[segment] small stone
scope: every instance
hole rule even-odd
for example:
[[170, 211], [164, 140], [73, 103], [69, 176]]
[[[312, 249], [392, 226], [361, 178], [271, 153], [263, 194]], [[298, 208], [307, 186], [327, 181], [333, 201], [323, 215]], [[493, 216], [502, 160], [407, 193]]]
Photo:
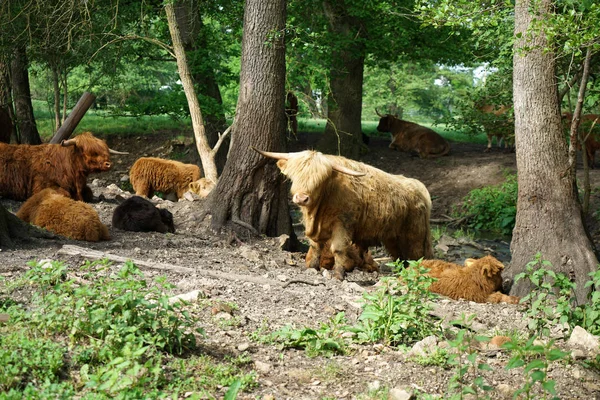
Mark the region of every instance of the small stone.
[[406, 388], [393, 388], [389, 390], [388, 399], [391, 400], [410, 400], [415, 398], [415, 397], [412, 391]]
[[[120, 178], [120, 182], [128, 182], [130, 180], [128, 175], [122, 175]], [[96, 180], [97, 179], [93, 180], [96, 181]]]
[[513, 388], [509, 384], [501, 383], [496, 388], [497, 391], [504, 397], [512, 397], [513, 392]]
[[285, 275], [277, 275], [277, 277], [276, 277], [279, 281], [284, 282], [288, 281], [290, 279]]
[[254, 250], [247, 246], [244, 246], [240, 251], [240, 256], [251, 262], [259, 262], [260, 260], [260, 254], [258, 251]]
[[318, 271], [316, 269], [312, 268], [306, 268], [304, 271], [305, 274], [309, 275], [313, 275], [313, 276], [318, 274]]
[[228, 313], [224, 312], [219, 312], [213, 316], [215, 317], [213, 318], [220, 320], [230, 320], [232, 319], [232, 315]]
[[577, 325], [573, 330], [570, 337], [566, 343], [570, 348], [579, 348], [584, 350], [588, 352], [593, 355], [598, 355], [600, 346], [600, 341], [597, 336], [592, 335], [584, 329]]
[[240, 343], [237, 347], [238, 351], [242, 351], [241, 352], [248, 350], [248, 349], [250, 346], [251, 345], [247, 342], [242, 342], [244, 343]]
[[312, 382], [312, 385], [315, 386], [320, 385], [321, 382], [318, 380], [316, 380]]
[[282, 234], [277, 238], [278, 240], [278, 245], [281, 250], [289, 250], [290, 244], [290, 236], [286, 234]]
[[367, 385], [368, 390], [371, 391], [376, 391], [380, 389], [381, 388], [381, 384], [380, 381], [376, 381], [378, 380], [371, 382], [370, 381]]
[[571, 357], [576, 360], [586, 359], [586, 355], [584, 351], [580, 349], [574, 349], [571, 353]]
[[324, 278], [329, 280], [330, 279], [332, 278], [332, 275], [330, 271], [328, 270], [323, 270], [322, 274]]

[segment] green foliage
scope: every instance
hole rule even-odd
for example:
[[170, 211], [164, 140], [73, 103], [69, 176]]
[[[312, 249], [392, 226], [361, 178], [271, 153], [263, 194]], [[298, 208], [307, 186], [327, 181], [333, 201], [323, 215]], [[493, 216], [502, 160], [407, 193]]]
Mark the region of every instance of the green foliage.
[[440, 327], [428, 316], [432, 306], [429, 301], [437, 297], [427, 289], [435, 279], [425, 275], [427, 269], [421, 266], [420, 261], [410, 261], [408, 267], [404, 268], [402, 263], [398, 261], [389, 265], [399, 271], [398, 278], [385, 278], [381, 280], [382, 285], [372, 294], [367, 293], [363, 294], [364, 308], [358, 320], [357, 325], [349, 329], [357, 334], [357, 341], [362, 342], [382, 342], [386, 345], [398, 346], [402, 344], [406, 345], [414, 343], [426, 337], [440, 332]]
[[446, 368], [449, 364], [450, 355], [446, 349], [441, 348], [437, 348], [431, 352], [424, 355], [419, 355], [412, 358], [410, 360], [422, 366], [436, 366]]
[[255, 380], [254, 374], [243, 374], [236, 365], [218, 365], [207, 357], [194, 356], [197, 336], [203, 332], [196, 324], [189, 311], [190, 305], [183, 302], [169, 303], [169, 292], [172, 287], [163, 277], [148, 283], [136, 266], [129, 262], [115, 269], [106, 261], [85, 263], [77, 272], [75, 279], [61, 262], [33, 262], [22, 278], [3, 289], [8, 295], [14, 290], [31, 293], [30, 303], [24, 305], [3, 299], [0, 303], [0, 312], [10, 314], [9, 322], [0, 326], [0, 390], [6, 394], [5, 398], [65, 398], [80, 397], [83, 393], [94, 398], [163, 398], [182, 391], [202, 392], [211, 399], [218, 386], [228, 386], [239, 380], [243, 389], [252, 386]]
[[318, 329], [306, 328], [300, 329], [296, 329], [289, 325], [287, 325], [272, 334], [272, 338], [276, 341], [280, 343], [286, 348], [294, 348], [305, 349], [308, 356], [344, 354], [346, 350], [346, 345], [342, 335], [345, 330], [346, 323], [345, 314], [341, 312], [332, 317], [328, 323], [322, 323]]
[[517, 193], [517, 176], [512, 174], [507, 174], [505, 182], [498, 186], [485, 187], [473, 190], [465, 197], [461, 206], [455, 211], [455, 215], [459, 218], [463, 218], [468, 217], [466, 222], [467, 226], [475, 231], [480, 231], [485, 230], [507, 235], [511, 234], [514, 227], [516, 215]]

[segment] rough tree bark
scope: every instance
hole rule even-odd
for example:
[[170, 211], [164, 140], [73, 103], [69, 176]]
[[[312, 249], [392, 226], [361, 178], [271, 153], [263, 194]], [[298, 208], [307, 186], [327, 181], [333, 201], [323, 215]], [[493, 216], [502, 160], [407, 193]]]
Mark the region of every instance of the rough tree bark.
[[230, 153], [222, 175], [205, 203], [205, 213], [212, 213], [212, 227], [218, 230], [231, 221], [257, 232], [271, 236], [287, 234], [295, 241], [288, 205], [288, 188], [276, 165], [250, 149], [250, 146], [272, 151], [283, 151], [285, 146], [284, 135], [286, 126], [284, 110], [285, 90], [285, 46], [283, 34], [285, 26], [286, 0], [247, 0], [245, 5], [240, 84], [236, 122], [233, 127]]
[[4, 208], [4, 206], [0, 205], [0, 250], [14, 247], [16, 241], [29, 241], [33, 238], [56, 238], [56, 236], [49, 232], [41, 230], [30, 224], [26, 223]]
[[28, 74], [28, 63], [25, 47], [16, 47], [11, 66], [11, 73], [13, 97], [15, 108], [15, 124], [19, 133], [20, 143], [25, 144], [41, 144], [41, 139], [36, 124], [33, 112]]
[[10, 143], [11, 137], [15, 136], [15, 144], [16, 142], [16, 137], [13, 123], [12, 108], [12, 99], [10, 91], [10, 86], [9, 69], [4, 56], [0, 55], [0, 142]]
[[[564, 273], [577, 283], [576, 297], [579, 303], [585, 302], [589, 289], [584, 287], [589, 272], [596, 270], [598, 262], [583, 223], [581, 209], [577, 196], [574, 176], [569, 167], [567, 145], [562, 132], [558, 103], [554, 53], [545, 51], [547, 44], [544, 32], [530, 29], [534, 17], [542, 21], [551, 11], [551, 0], [540, 0], [537, 11], [531, 9], [531, 1], [517, 0], [515, 7], [515, 47], [513, 81], [516, 153], [518, 176], [518, 196], [516, 221], [511, 244], [512, 259], [507, 273], [511, 278], [524, 270], [525, 266], [539, 252], [542, 258], [551, 262], [554, 271]], [[511, 294], [521, 296], [529, 293], [530, 288], [524, 279], [512, 286]]]
[[324, 134], [317, 146], [323, 152], [342, 155], [356, 160], [360, 156], [362, 147], [361, 130], [362, 98], [362, 90], [364, 74], [364, 52], [363, 45], [358, 41], [353, 39], [360, 35], [361, 27], [356, 19], [347, 15], [342, 5], [329, 1], [324, 1], [325, 14], [329, 22], [329, 28], [335, 38], [340, 38], [333, 50], [332, 58], [333, 62], [329, 73], [330, 89], [327, 99], [328, 110], [327, 123]]
[[[189, 0], [187, 1], [176, 1], [175, 6], [175, 13], [185, 51], [192, 56], [188, 58], [191, 64], [191, 75], [198, 92], [206, 99], [210, 99], [211, 104], [204, 105], [202, 97], [200, 100], [204, 116], [205, 129], [208, 142], [212, 148], [219, 140], [219, 132], [223, 132], [227, 126], [225, 115], [223, 111], [223, 101], [214, 70], [206, 60], [208, 56], [207, 47], [207, 39], [198, 0]], [[228, 140], [226, 140], [221, 148], [215, 155], [215, 161], [219, 174], [223, 170], [227, 157]], [[201, 65], [201, 68], [193, 68], [197, 64]]]

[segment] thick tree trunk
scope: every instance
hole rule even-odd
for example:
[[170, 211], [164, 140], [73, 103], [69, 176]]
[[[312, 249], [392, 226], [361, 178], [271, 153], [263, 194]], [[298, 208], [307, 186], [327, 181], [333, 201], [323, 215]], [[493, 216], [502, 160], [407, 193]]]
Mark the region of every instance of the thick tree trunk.
[[[326, 1], [324, 5], [331, 33], [339, 40], [336, 48], [334, 48], [332, 57], [333, 63], [329, 75], [330, 91], [327, 98], [328, 111], [326, 128], [323, 137], [318, 144], [319, 149], [327, 153], [338, 154], [355, 159], [359, 157], [363, 149], [361, 134], [362, 95], [364, 65], [364, 50], [362, 45], [355, 40], [356, 36], [360, 34], [361, 30], [360, 24], [352, 18], [346, 15], [342, 6]], [[346, 47], [342, 43], [347, 43]]]
[[[185, 51], [189, 55], [190, 71], [197, 93], [201, 95], [199, 100], [204, 117], [205, 130], [209, 146], [214, 147], [219, 138], [219, 133], [224, 131], [227, 125], [223, 108], [223, 101], [213, 68], [209, 61], [209, 56], [206, 35], [198, 0], [180, 1], [175, 3], [175, 13]], [[227, 158], [227, 150], [229, 146], [228, 138], [221, 149], [216, 153], [215, 161], [219, 175], [222, 171]]]
[[60, 128], [55, 133], [48, 143], [53, 144], [57, 144], [64, 140], [68, 139], [75, 129], [87, 111], [95, 101], [96, 97], [94, 94], [88, 92], [84, 92], [75, 106]]
[[19, 134], [21, 144], [41, 144], [41, 139], [36, 124], [33, 112], [28, 74], [28, 65], [25, 47], [18, 47], [15, 51], [14, 57], [11, 64], [11, 73], [13, 96], [15, 107], [16, 124]]
[[14, 247], [16, 241], [28, 241], [32, 238], [56, 238], [56, 236], [50, 232], [40, 230], [34, 226], [24, 222], [0, 205], [0, 250]]
[[185, 50], [183, 44], [180, 31], [175, 13], [174, 7], [172, 3], [167, 3], [165, 7], [173, 48], [177, 61], [178, 70], [189, 107], [197, 150], [200, 156], [203, 168], [204, 176], [214, 182], [218, 182], [218, 174], [212, 151], [207, 139], [203, 117], [198, 98], [194, 86]]
[[[588, 273], [596, 270], [597, 260], [583, 224], [581, 209], [576, 193], [575, 180], [570, 172], [567, 145], [562, 132], [557, 96], [554, 55], [543, 50], [548, 46], [544, 34], [537, 31], [527, 32], [535, 15], [530, 12], [531, 2], [524, 0], [517, 0], [515, 8], [515, 33], [522, 37], [515, 42], [513, 90], [514, 96], [516, 155], [518, 175], [518, 191], [517, 216], [511, 244], [512, 260], [507, 272], [510, 277], [524, 271], [526, 265], [539, 252], [542, 258], [551, 262], [554, 271], [563, 273], [573, 278], [577, 285], [576, 297], [579, 302], [584, 302], [589, 291], [584, 285], [589, 278]], [[550, 11], [551, 0], [541, 0], [535, 14], [537, 18], [545, 18]], [[523, 296], [531, 290], [523, 279], [511, 289], [511, 294]], [[532, 36], [528, 41], [529, 32]], [[531, 50], [524, 49], [531, 46]]]
[[285, 26], [286, 0], [247, 0], [245, 6], [240, 83], [236, 122], [233, 127], [232, 144], [227, 163], [216, 187], [206, 201], [206, 212], [212, 214], [212, 228], [221, 229], [229, 220], [269, 237], [288, 233], [295, 243], [288, 204], [288, 188], [276, 165], [250, 149], [251, 146], [272, 151], [284, 151], [285, 116], [284, 112], [285, 86], [285, 46], [283, 33]]

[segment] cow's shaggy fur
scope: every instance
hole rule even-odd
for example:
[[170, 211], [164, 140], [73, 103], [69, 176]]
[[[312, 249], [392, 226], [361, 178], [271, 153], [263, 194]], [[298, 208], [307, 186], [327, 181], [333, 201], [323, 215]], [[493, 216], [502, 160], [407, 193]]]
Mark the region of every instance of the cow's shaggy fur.
[[16, 215], [24, 221], [46, 229], [57, 234], [73, 239], [93, 242], [110, 239], [108, 229], [100, 220], [98, 214], [93, 207], [83, 202], [66, 197], [67, 191], [46, 188], [30, 197], [19, 209]]
[[391, 133], [392, 137], [390, 148], [411, 153], [417, 153], [420, 158], [424, 158], [437, 157], [445, 155], [450, 151], [450, 145], [446, 140], [433, 130], [415, 123], [396, 118], [395, 116], [389, 114], [380, 118], [377, 128], [378, 132], [387, 132]]
[[126, 231], [143, 232], [155, 231], [160, 233], [175, 232], [172, 213], [165, 209], [159, 209], [153, 203], [146, 199], [139, 196], [132, 196], [115, 208], [112, 218], [112, 223], [113, 227]]
[[189, 183], [188, 190], [196, 194], [202, 198], [204, 198], [208, 196], [215, 186], [215, 183], [211, 180], [207, 178], [200, 178], [199, 180]]
[[496, 138], [497, 147], [500, 148], [504, 142], [505, 150], [511, 150], [514, 142], [514, 120], [507, 117], [508, 112], [510, 111], [511, 107], [504, 105], [481, 104], [476, 107], [483, 114], [483, 125], [487, 138], [487, 146], [484, 152], [491, 152], [493, 139]]
[[424, 267], [429, 269], [428, 275], [438, 279], [429, 288], [430, 291], [449, 297], [456, 300], [461, 298], [466, 300], [483, 303], [485, 302], [494, 303], [504, 302], [514, 304], [519, 302], [519, 297], [503, 295], [500, 291], [502, 288], [502, 273], [504, 266], [501, 262], [492, 256], [486, 256], [479, 259], [469, 259], [465, 260], [464, 267], [456, 264], [440, 260], [425, 260], [420, 264]]
[[132, 166], [129, 174], [131, 183], [136, 194], [140, 196], [152, 197], [155, 191], [159, 191], [166, 194], [174, 192], [179, 200], [183, 195], [188, 189], [190, 183], [199, 180], [201, 176], [201, 170], [197, 165], [191, 164], [185, 164], [181, 162], [151, 157], [139, 158]]
[[[345, 272], [352, 272], [355, 268], [367, 272], [379, 272], [379, 265], [373, 258], [370, 251], [367, 249], [362, 249], [354, 243], [348, 249], [347, 254], [351, 261], [345, 266]], [[322, 247], [318, 266], [321, 269], [331, 270], [334, 268], [335, 258], [331, 251], [331, 245], [329, 241]], [[306, 255], [306, 262], [307, 266], [316, 266], [316, 261], [312, 262], [316, 252], [311, 245]], [[335, 275], [337, 271], [334, 271], [334, 276], [339, 279], [344, 278], [342, 276]]]
[[85, 132], [68, 141], [71, 145], [65, 146], [57, 144], [25, 145], [15, 145], [0, 143], [0, 196], [17, 200], [24, 200], [46, 188], [62, 188], [75, 200], [86, 200], [90, 193], [86, 186], [87, 177], [89, 173], [107, 171], [111, 166], [109, 149], [105, 141], [94, 137], [91, 133]]
[[[307, 150], [302, 152], [289, 154], [277, 162], [280, 171], [292, 181], [291, 190], [293, 200], [301, 209], [307, 236], [310, 240], [314, 256], [308, 266], [319, 269], [321, 250], [327, 245], [335, 259], [334, 271], [336, 276], [343, 277], [344, 271], [353, 269], [352, 242], [362, 249], [382, 243], [394, 259], [398, 258], [405, 260], [432, 257], [430, 225], [431, 200], [428, 191], [420, 181], [399, 175], [391, 175], [369, 165], [340, 157]], [[352, 176], [344, 172], [337, 172], [341, 167], [351, 171], [365, 176]]]

